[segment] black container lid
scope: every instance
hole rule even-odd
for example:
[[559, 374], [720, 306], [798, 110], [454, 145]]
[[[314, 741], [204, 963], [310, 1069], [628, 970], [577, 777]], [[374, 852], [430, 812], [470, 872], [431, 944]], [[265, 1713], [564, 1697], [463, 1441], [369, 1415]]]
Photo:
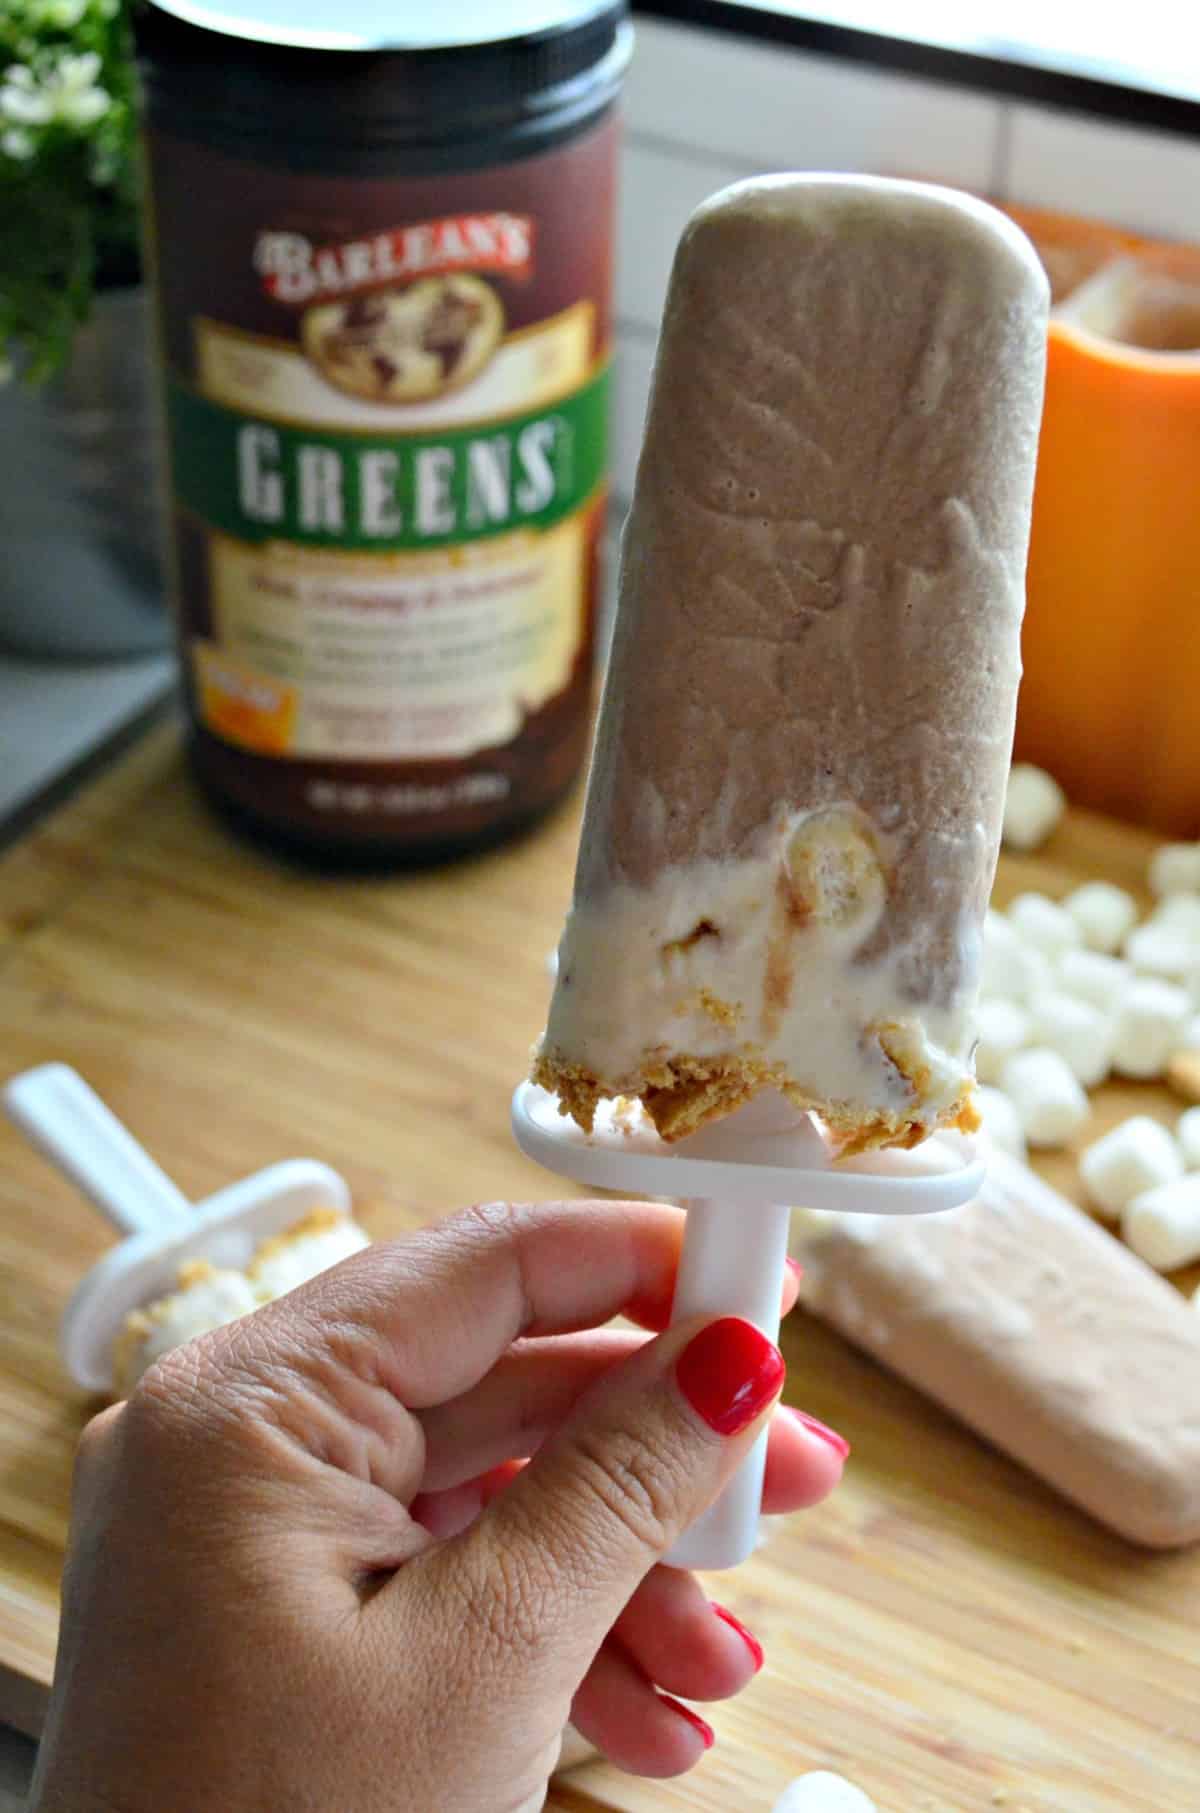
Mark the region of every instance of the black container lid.
[[394, 139], [453, 140], [468, 131], [501, 130], [549, 112], [593, 111], [612, 97], [628, 59], [631, 35], [625, 0], [348, 0], [254, 0], [229, 8], [194, 0], [143, 0], [134, 17], [142, 79], [151, 113], [165, 125], [178, 109], [191, 118], [240, 116], [243, 131], [296, 131], [308, 139]]

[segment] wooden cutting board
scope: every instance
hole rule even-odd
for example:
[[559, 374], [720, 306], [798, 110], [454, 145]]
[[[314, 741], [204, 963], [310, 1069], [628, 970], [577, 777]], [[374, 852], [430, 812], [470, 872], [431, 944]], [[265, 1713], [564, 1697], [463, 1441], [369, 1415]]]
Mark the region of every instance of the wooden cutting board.
[[[291, 874], [230, 841], [191, 795], [171, 731], [161, 731], [0, 861], [0, 1027], [7, 1070], [61, 1058], [78, 1067], [187, 1191], [197, 1197], [273, 1160], [306, 1151], [344, 1170], [372, 1235], [395, 1235], [472, 1198], [545, 1194], [554, 1186], [511, 1145], [507, 1101], [542, 1019], [550, 981], [545, 966], [568, 896], [577, 822], [570, 809], [519, 845], [436, 873], [382, 881], [321, 880]], [[843, 1488], [827, 1506], [775, 1526], [755, 1559], [713, 1587], [764, 1639], [767, 1669], [737, 1703], [714, 1710], [719, 1743], [693, 1774], [676, 1783], [643, 1783], [591, 1762], [556, 1786], [549, 1805], [562, 1810], [695, 1808], [715, 1813], [765, 1812], [788, 1779], [812, 1767], [835, 1768], [862, 1783], [885, 1813], [1189, 1813], [1200, 1804], [1200, 1552], [1150, 1556], [1109, 1536], [818, 1324], [795, 1317], [785, 1334], [790, 1397], [847, 1432], [855, 1447]], [[88, 1409], [58, 1368], [54, 1327], [72, 1286], [111, 1241], [104, 1224], [5, 1126], [0, 1130], [0, 1717], [36, 1730], [51, 1670], [72, 1446]], [[1101, 873], [1140, 890], [1151, 839], [1092, 818], [1075, 817], [1039, 857], [1005, 865], [999, 897], [1030, 884], [1057, 894], [1076, 879]], [[1111, 1088], [1098, 1099], [1094, 1131], [1138, 1106], [1171, 1117], [1180, 1106], [1155, 1088]], [[1069, 1155], [1042, 1167], [1073, 1193]]]

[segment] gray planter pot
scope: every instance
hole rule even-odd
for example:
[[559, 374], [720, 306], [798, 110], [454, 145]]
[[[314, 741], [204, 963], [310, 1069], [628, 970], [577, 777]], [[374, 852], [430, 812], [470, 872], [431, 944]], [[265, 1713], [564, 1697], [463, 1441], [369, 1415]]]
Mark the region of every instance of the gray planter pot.
[[104, 292], [76, 338], [67, 370], [40, 391], [12, 382], [0, 392], [0, 646], [19, 653], [55, 657], [113, 657], [160, 651], [168, 646], [172, 635], [164, 598], [160, 524], [159, 435], [151, 372], [150, 310], [141, 288]]

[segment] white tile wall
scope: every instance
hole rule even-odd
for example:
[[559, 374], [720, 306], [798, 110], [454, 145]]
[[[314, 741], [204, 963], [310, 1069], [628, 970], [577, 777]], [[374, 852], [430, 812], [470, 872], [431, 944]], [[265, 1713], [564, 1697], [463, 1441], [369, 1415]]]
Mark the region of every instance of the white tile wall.
[[655, 347], [654, 337], [628, 329], [619, 333], [616, 350], [612, 406], [612, 441], [613, 489], [619, 499], [629, 500], [638, 457]]
[[728, 35], [644, 20], [638, 24], [636, 49], [627, 88], [617, 261], [618, 348], [614, 410], [614, 490], [619, 500], [630, 496], [657, 330], [676, 241], [689, 214], [706, 196], [745, 175], [783, 168], [867, 170], [924, 177], [986, 190], [997, 180], [1002, 146], [1002, 104], [967, 91], [873, 71], [787, 49], [741, 42]]
[[1090, 119], [1045, 108], [1019, 104], [1011, 108], [1011, 141], [1006, 184], [1007, 199], [1067, 211], [1152, 234], [1200, 240], [1200, 144], [1179, 136]]
[[1001, 103], [972, 91], [874, 70], [782, 47], [742, 42], [730, 35], [646, 21], [638, 23], [635, 52], [626, 91], [625, 115], [631, 134], [647, 133], [758, 169], [849, 169], [899, 173], [985, 189], [993, 179]]
[[620, 212], [618, 221], [616, 286], [618, 319], [639, 324], [656, 334], [677, 239], [690, 214], [706, 197], [746, 174], [744, 166], [712, 161], [680, 149], [650, 145], [634, 135], [627, 135], [623, 153]]

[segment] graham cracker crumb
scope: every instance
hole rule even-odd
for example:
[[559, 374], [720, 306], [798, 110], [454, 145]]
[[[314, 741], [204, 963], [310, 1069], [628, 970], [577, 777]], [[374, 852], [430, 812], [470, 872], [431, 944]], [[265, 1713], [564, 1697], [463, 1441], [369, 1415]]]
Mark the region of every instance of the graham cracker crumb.
[[561, 1063], [542, 1048], [534, 1056], [532, 1081], [558, 1096], [560, 1110], [590, 1134], [598, 1101], [617, 1094], [638, 1097], [662, 1139], [674, 1143], [737, 1108], [767, 1087], [779, 1090], [800, 1109], [818, 1114], [829, 1130], [838, 1156], [849, 1157], [874, 1149], [915, 1147], [940, 1126], [973, 1133], [981, 1124], [971, 1085], [931, 1123], [910, 1110], [900, 1113], [867, 1110], [854, 1104], [828, 1101], [790, 1080], [780, 1064], [772, 1064], [754, 1051], [705, 1058], [680, 1053], [669, 1058], [648, 1053], [637, 1078], [624, 1078], [614, 1087], [580, 1066]]

